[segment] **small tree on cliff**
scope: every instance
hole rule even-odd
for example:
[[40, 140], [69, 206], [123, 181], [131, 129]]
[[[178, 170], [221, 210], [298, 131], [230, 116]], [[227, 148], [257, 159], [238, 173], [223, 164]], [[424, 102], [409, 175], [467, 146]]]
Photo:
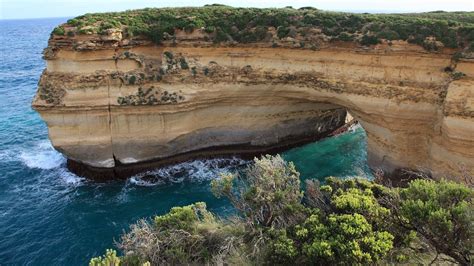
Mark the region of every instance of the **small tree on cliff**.
[[230, 200], [235, 208], [239, 210], [244, 216], [248, 225], [255, 227], [260, 226], [278, 228], [284, 228], [295, 224], [304, 219], [303, 213], [303, 206], [301, 202], [304, 193], [300, 190], [300, 179], [293, 163], [284, 161], [279, 155], [275, 156], [266, 155], [259, 159], [255, 157], [254, 162], [243, 174], [223, 174], [220, 179], [212, 181], [211, 186], [213, 192], [218, 198], [224, 196]]

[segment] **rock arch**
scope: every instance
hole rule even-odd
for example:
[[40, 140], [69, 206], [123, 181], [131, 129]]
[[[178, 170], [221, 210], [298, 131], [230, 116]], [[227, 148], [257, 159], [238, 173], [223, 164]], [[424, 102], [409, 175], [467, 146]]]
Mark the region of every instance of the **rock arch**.
[[180, 159], [212, 153], [241, 152], [292, 143], [319, 136], [340, 124], [345, 108], [360, 121], [368, 135], [369, 165], [391, 172], [399, 168], [428, 169], [438, 176], [455, 176], [463, 169], [472, 175], [474, 170], [474, 61], [460, 60], [454, 70], [465, 74], [460, 80], [445, 68], [452, 65], [451, 53], [428, 53], [416, 46], [396, 42], [390, 46], [380, 45], [373, 49], [334, 46], [315, 51], [308, 49], [278, 48], [238, 45], [233, 47], [186, 44], [175, 46], [162, 46], [144, 45], [125, 48], [91, 49], [84, 51], [61, 49], [48, 59], [33, 105], [47, 123], [52, 144], [70, 159], [73, 168], [104, 169], [126, 169], [125, 165], [152, 165], [154, 161], [168, 162], [166, 158]]

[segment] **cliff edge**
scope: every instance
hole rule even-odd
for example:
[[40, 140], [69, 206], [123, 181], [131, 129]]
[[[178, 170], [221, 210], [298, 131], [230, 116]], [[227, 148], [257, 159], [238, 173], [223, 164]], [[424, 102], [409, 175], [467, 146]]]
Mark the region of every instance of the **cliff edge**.
[[71, 169], [79, 174], [93, 176], [124, 176], [162, 163], [215, 154], [235, 154], [264, 152], [323, 137], [344, 123], [345, 114], [348, 110], [363, 126], [368, 136], [369, 166], [391, 172], [401, 168], [429, 170], [436, 176], [457, 177], [461, 173], [474, 175], [474, 16], [472, 12], [381, 15], [338, 13], [309, 9], [248, 9], [219, 6], [208, 6], [201, 8], [147, 9], [115, 13], [89, 14], [72, 19], [54, 30], [44, 53], [47, 66], [40, 79], [33, 106], [47, 123], [53, 146], [67, 156]]

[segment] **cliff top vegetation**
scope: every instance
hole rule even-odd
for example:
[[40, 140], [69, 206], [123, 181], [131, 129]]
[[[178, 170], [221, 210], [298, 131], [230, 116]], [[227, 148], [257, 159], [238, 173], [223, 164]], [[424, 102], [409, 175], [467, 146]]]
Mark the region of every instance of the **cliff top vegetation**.
[[317, 28], [317, 33], [329, 40], [334, 40], [352, 42], [358, 42], [363, 45], [377, 44], [382, 40], [402, 40], [421, 45], [429, 51], [437, 47], [432, 41], [440, 43], [445, 47], [474, 50], [474, 12], [449, 12], [437, 11], [425, 13], [397, 14], [361, 14], [323, 11], [312, 7], [304, 7], [299, 9], [289, 8], [236, 8], [220, 5], [209, 5], [202, 7], [176, 8], [150, 8], [120, 12], [87, 14], [71, 19], [65, 24], [58, 27], [52, 33], [56, 35], [66, 35], [71, 37], [84, 34], [95, 34], [106, 35], [115, 30], [121, 30], [126, 37], [132, 37], [144, 36], [159, 44], [165, 39], [172, 37], [178, 29], [190, 33], [197, 29], [201, 29], [208, 34], [211, 40], [217, 43], [231, 41], [242, 43], [248, 43], [268, 41], [268, 32], [273, 30], [280, 39], [314, 34]]

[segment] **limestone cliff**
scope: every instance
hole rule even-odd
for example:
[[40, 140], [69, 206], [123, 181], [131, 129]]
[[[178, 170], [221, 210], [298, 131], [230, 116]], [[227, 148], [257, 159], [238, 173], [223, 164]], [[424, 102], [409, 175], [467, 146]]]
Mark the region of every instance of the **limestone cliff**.
[[50, 138], [55, 148], [67, 156], [73, 169], [81, 173], [79, 164], [91, 170], [120, 169], [126, 172], [128, 166], [142, 165], [146, 168], [161, 162], [215, 154], [257, 153], [321, 137], [343, 124], [346, 109], [361, 123], [368, 135], [369, 166], [391, 172], [399, 168], [431, 170], [435, 175], [455, 176], [462, 172], [474, 174], [474, 60], [468, 57], [453, 60], [454, 49], [439, 47], [436, 52], [401, 40], [384, 41], [369, 47], [352, 42], [322, 39], [320, 31], [280, 38], [277, 28], [269, 27], [264, 40], [246, 43], [229, 40], [219, 43], [212, 40], [213, 34], [203, 28], [184, 31], [176, 29], [172, 38], [164, 38], [156, 45], [148, 37], [127, 35], [119, 29], [108, 29], [101, 34], [78, 34], [76, 27], [67, 24], [62, 26], [63, 34], [52, 34], [45, 56], [47, 67], [42, 75], [33, 105], [48, 125]]

